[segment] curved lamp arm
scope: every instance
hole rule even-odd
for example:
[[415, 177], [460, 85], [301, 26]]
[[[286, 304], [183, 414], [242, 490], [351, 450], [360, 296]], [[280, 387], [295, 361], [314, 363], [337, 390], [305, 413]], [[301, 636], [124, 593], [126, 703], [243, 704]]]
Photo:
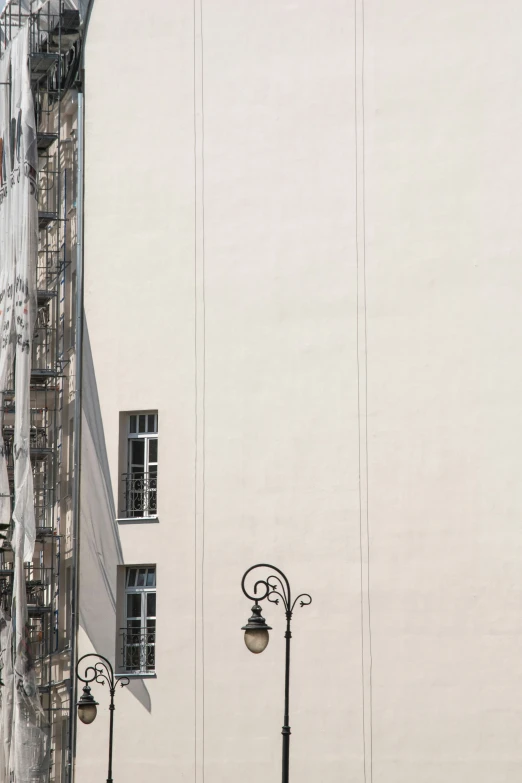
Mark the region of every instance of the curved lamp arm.
[[[112, 665], [108, 659], [101, 655], [94, 653], [90, 653], [81, 657], [78, 661], [76, 668], [76, 675], [78, 679], [86, 684], [93, 682], [103, 685], [106, 681], [112, 694], [115, 690], [118, 683], [123, 687], [129, 684], [130, 680], [127, 676], [115, 677]], [[80, 664], [84, 661], [90, 658], [96, 659], [96, 663], [84, 667], [84, 677], [80, 673]]]
[[[312, 600], [311, 596], [306, 593], [300, 594], [292, 603], [291, 590], [289, 582], [285, 574], [278, 568], [270, 564], [265, 563], [261, 563], [253, 566], [248, 569], [243, 576], [241, 583], [241, 587], [244, 594], [248, 599], [258, 603], [266, 599], [270, 602], [277, 604], [282, 600], [286, 612], [292, 614], [296, 604], [299, 600], [301, 607], [311, 604]], [[246, 580], [249, 574], [253, 571], [260, 568], [269, 569], [275, 573], [270, 574], [264, 579], [260, 579], [255, 582], [253, 588], [253, 595], [245, 588]], [[259, 588], [261, 588], [261, 594], [258, 595]]]

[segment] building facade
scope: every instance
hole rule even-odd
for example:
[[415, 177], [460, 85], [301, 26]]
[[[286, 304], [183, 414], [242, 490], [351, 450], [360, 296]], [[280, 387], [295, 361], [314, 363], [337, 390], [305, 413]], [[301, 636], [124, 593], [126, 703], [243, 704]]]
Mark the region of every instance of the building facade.
[[[144, 6], [107, 0], [93, 7], [86, 47], [85, 316], [106, 453], [93, 492], [110, 538], [110, 572], [115, 617], [105, 650], [110, 651], [125, 620], [129, 569], [156, 568], [156, 608], [150, 622], [143, 596], [129, 622], [155, 628], [155, 677], [148, 670], [119, 695], [116, 749], [119, 774], [133, 780], [154, 777], [218, 781], [278, 779], [283, 700], [284, 616], [276, 606], [264, 613], [273, 629], [267, 651], [254, 658], [244, 648], [240, 629], [251, 612], [239, 586], [244, 569], [257, 562], [275, 563], [287, 573], [294, 589], [310, 591], [314, 602], [294, 616], [291, 710], [291, 777], [301, 781], [514, 781], [520, 773], [520, 670], [518, 434], [520, 377], [515, 357], [520, 338], [518, 295], [521, 284], [517, 128], [522, 112], [519, 91], [518, 5], [508, 1], [492, 6], [452, 0], [430, 8], [409, 2], [179, 2]], [[129, 518], [122, 494], [132, 463], [134, 416], [157, 416], [157, 522]], [[100, 778], [105, 760], [92, 758], [92, 736], [101, 744], [107, 724], [79, 731], [77, 768], [81, 781]], [[109, 72], [118, 89], [105, 89]]]
[[[102, 654], [129, 683], [115, 692], [114, 779], [217, 783], [279, 779], [284, 687], [285, 617], [281, 605], [262, 603], [271, 641], [262, 655], [251, 656], [241, 637], [253, 605], [240, 590], [243, 573], [255, 563], [272, 563], [286, 572], [294, 593], [310, 592], [313, 602], [294, 611], [290, 705], [291, 779], [306, 783], [518, 782], [522, 770], [520, 693], [521, 671], [519, 434], [521, 377], [516, 359], [522, 333], [518, 307], [522, 285], [518, 129], [522, 116], [518, 4], [444, 0], [433, 7], [404, 0], [218, 2], [95, 0], [91, 3], [8, 4], [3, 12], [2, 42], [9, 43], [15, 24], [33, 29], [31, 57], [39, 145], [39, 269], [43, 269], [31, 380], [35, 502], [49, 492], [27, 583], [31, 638], [50, 741], [50, 781], [92, 783], [106, 778], [109, 717], [107, 687], [92, 684], [99, 715], [91, 725], [76, 723], [76, 660], [90, 653]], [[13, 572], [8, 547], [1, 552], [2, 608], [8, 611]], [[4, 394], [4, 441], [12, 428], [9, 389]]]

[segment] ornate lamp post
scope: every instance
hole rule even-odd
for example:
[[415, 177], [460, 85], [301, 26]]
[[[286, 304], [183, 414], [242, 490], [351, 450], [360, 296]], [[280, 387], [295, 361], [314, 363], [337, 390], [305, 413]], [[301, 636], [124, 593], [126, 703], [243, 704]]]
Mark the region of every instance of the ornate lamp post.
[[[82, 695], [77, 705], [79, 719], [86, 724], [92, 723], [96, 717], [98, 704], [92, 695], [89, 685], [92, 681], [102, 684], [107, 683], [109, 687], [110, 699], [109, 754], [107, 783], [113, 783], [112, 770], [113, 735], [114, 697], [118, 683], [123, 687], [129, 684], [129, 678], [125, 676], [121, 677], [115, 677], [112, 665], [105, 657], [92, 653], [83, 656], [79, 660], [76, 667], [76, 676], [81, 682], [85, 683]], [[96, 658], [97, 662], [85, 667], [83, 678], [79, 672], [80, 663], [88, 658]]]
[[[287, 578], [281, 570], [272, 565], [263, 563], [252, 566], [245, 572], [241, 583], [242, 591], [249, 600], [253, 600], [252, 615], [246, 625], [241, 629], [245, 631], [245, 643], [248, 649], [255, 654], [261, 653], [268, 644], [271, 627], [267, 625], [261, 614], [261, 609], [259, 602], [266, 599], [270, 602], [278, 604], [280, 599], [285, 609], [286, 621], [285, 689], [284, 710], [284, 724], [282, 728], [283, 741], [282, 746], [282, 783], [289, 783], [289, 747], [290, 741], [289, 708], [290, 651], [291, 629], [291, 621], [295, 605], [299, 601], [301, 607], [308, 605], [312, 602], [311, 596], [305, 593], [298, 595], [292, 602], [291, 589]], [[276, 573], [255, 581], [252, 596], [245, 587], [246, 578], [252, 571], [259, 568], [268, 569]], [[261, 594], [257, 595], [259, 587]]]

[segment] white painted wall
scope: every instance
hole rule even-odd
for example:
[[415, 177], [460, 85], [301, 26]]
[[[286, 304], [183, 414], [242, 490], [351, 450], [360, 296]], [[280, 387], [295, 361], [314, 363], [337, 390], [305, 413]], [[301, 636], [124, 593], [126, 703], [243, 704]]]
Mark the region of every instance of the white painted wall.
[[[291, 706], [293, 780], [305, 783], [349, 781], [399, 783], [518, 783], [522, 770], [522, 678], [520, 445], [522, 441], [519, 301], [522, 243], [519, 130], [522, 123], [520, 4], [512, 0], [490, 3], [455, 0], [420, 5], [412, 0], [298, 0], [181, 0], [149, 4], [105, 0], [94, 4], [86, 51], [86, 316], [93, 359], [84, 447], [82, 574], [84, 622], [99, 652], [114, 654], [115, 619], [111, 599], [118, 563], [158, 563], [158, 677], [117, 693], [115, 779], [223, 783], [279, 779], [283, 684], [283, 613], [274, 606], [264, 612], [274, 629], [268, 650], [256, 659], [244, 649], [240, 630], [251, 609], [238, 587], [244, 569], [262, 559], [285, 569], [295, 589], [311, 591], [315, 603], [295, 614]], [[117, 492], [119, 412], [157, 407], [160, 423], [159, 524], [115, 528], [107, 471]], [[78, 726], [78, 783], [94, 783], [105, 776], [106, 709], [91, 727]], [[104, 569], [109, 588], [97, 591]]]

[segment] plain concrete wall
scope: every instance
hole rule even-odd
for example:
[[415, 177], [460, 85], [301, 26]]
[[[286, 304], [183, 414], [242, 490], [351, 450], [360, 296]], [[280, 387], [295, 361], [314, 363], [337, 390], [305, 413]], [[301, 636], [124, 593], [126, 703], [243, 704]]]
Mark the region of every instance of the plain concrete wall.
[[[86, 309], [98, 435], [108, 458], [82, 485], [84, 499], [118, 487], [119, 412], [157, 408], [160, 425], [158, 524], [116, 526], [109, 498], [90, 520], [110, 533], [111, 554], [82, 544], [83, 575], [98, 556], [109, 585], [102, 601], [83, 591], [82, 602], [90, 605], [89, 636], [99, 651], [112, 654], [116, 622], [110, 596], [120, 563], [158, 563], [158, 675], [117, 693], [115, 779], [223, 783], [279, 779], [283, 689], [284, 617], [280, 606], [263, 610], [274, 630], [267, 652], [255, 658], [245, 650], [240, 630], [251, 610], [238, 585], [244, 569], [258, 561], [272, 562], [286, 572], [295, 590], [313, 593], [313, 606], [295, 611], [291, 698], [292, 778], [303, 783], [382, 780], [388, 783], [518, 783], [522, 772], [520, 508], [522, 374], [519, 367], [522, 228], [520, 190], [522, 102], [519, 3], [443, 0], [435, 5], [404, 0], [292, 0], [211, 0], [144, 3], [95, 2], [86, 49]], [[108, 715], [105, 709], [92, 727], [78, 726], [78, 782], [103, 779]], [[97, 604], [103, 633], [93, 630]]]

